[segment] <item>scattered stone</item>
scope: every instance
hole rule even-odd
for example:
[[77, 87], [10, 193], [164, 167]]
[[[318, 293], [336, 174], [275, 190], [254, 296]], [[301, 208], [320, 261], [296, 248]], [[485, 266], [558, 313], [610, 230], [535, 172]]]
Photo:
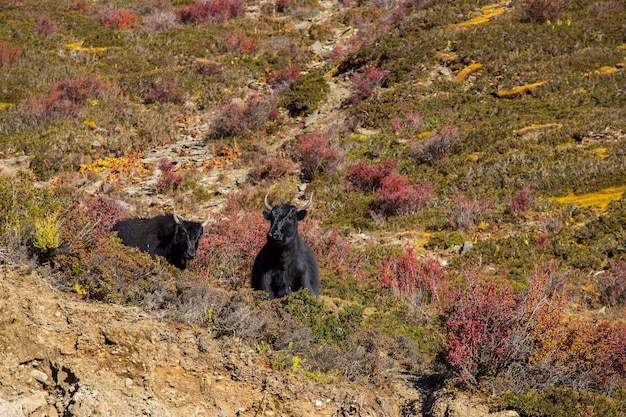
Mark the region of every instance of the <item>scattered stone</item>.
[[40, 382], [44, 384], [47, 382], [48, 378], [47, 374], [39, 370], [36, 370], [36, 369], [31, 372], [31, 377]]
[[22, 400], [21, 401], [21, 405], [22, 409], [26, 415], [30, 415], [40, 408], [47, 406], [47, 403], [44, 392], [40, 391]]
[[465, 254], [469, 252], [472, 248], [473, 247], [473, 243], [470, 241], [465, 241], [462, 245], [460, 249], [460, 254]]

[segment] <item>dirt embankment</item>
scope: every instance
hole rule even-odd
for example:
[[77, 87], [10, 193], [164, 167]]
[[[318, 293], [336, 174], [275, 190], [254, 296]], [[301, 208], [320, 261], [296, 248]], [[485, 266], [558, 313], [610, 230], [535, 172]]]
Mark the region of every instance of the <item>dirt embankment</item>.
[[133, 308], [86, 302], [71, 295], [51, 289], [39, 272], [26, 266], [0, 266], [0, 415], [5, 417], [30, 416], [182, 416], [328, 416], [336, 415], [389, 416], [401, 415], [399, 401], [389, 396], [352, 387], [316, 383], [296, 374], [272, 370], [264, 363], [263, 356], [243, 342], [232, 338], [216, 339], [201, 328], [183, 327], [159, 320]]

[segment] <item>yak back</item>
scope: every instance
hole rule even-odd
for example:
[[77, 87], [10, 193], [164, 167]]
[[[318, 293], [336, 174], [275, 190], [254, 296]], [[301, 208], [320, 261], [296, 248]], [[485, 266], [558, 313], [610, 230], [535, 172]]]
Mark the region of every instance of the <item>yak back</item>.
[[119, 237], [124, 245], [138, 248], [142, 251], [148, 253], [152, 256], [163, 256], [172, 264], [181, 269], [186, 269], [187, 259], [194, 258], [199, 239], [203, 232], [203, 225], [197, 222], [181, 220], [178, 224], [172, 214], [166, 214], [147, 219], [143, 218], [135, 218], [118, 221], [113, 227], [112, 231], [117, 231]]

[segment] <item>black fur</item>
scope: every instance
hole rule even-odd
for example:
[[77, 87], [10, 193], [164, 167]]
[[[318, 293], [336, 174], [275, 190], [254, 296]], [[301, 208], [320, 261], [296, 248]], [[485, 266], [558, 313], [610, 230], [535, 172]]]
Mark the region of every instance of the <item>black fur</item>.
[[285, 296], [306, 287], [313, 295], [319, 295], [319, 273], [317, 261], [314, 254], [298, 234], [298, 220], [304, 219], [307, 214], [307, 210], [299, 210], [294, 206], [286, 204], [281, 204], [263, 212], [264, 217], [271, 222], [270, 230], [267, 235], [267, 242], [256, 257], [252, 271], [251, 284], [254, 289], [266, 291], [270, 299]]
[[167, 215], [160, 215], [149, 219], [137, 218], [118, 221], [114, 226], [112, 230], [117, 232], [122, 242], [127, 246], [136, 247], [152, 256], [163, 256], [171, 264], [183, 270], [187, 267], [187, 261], [195, 257], [199, 239], [203, 233], [204, 227], [202, 223], [184, 220], [169, 214]]

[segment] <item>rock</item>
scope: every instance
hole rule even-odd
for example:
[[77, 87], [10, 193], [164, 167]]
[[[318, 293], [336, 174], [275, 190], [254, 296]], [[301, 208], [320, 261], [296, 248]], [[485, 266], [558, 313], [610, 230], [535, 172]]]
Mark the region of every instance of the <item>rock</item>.
[[520, 417], [517, 412], [509, 410], [498, 412], [490, 413], [488, 406], [482, 403], [477, 399], [470, 398], [461, 394], [456, 395], [443, 392], [434, 393], [435, 400], [431, 408], [430, 413], [431, 417]]
[[26, 415], [30, 415], [39, 409], [48, 405], [46, 399], [44, 392], [38, 392], [23, 400], [21, 404], [23, 410]]
[[465, 241], [462, 245], [460, 249], [460, 254], [465, 254], [469, 252], [472, 248], [473, 247], [473, 243], [470, 241]]
[[46, 383], [48, 379], [48, 375], [41, 371], [36, 369], [34, 369], [30, 374], [32, 378], [44, 384]]

